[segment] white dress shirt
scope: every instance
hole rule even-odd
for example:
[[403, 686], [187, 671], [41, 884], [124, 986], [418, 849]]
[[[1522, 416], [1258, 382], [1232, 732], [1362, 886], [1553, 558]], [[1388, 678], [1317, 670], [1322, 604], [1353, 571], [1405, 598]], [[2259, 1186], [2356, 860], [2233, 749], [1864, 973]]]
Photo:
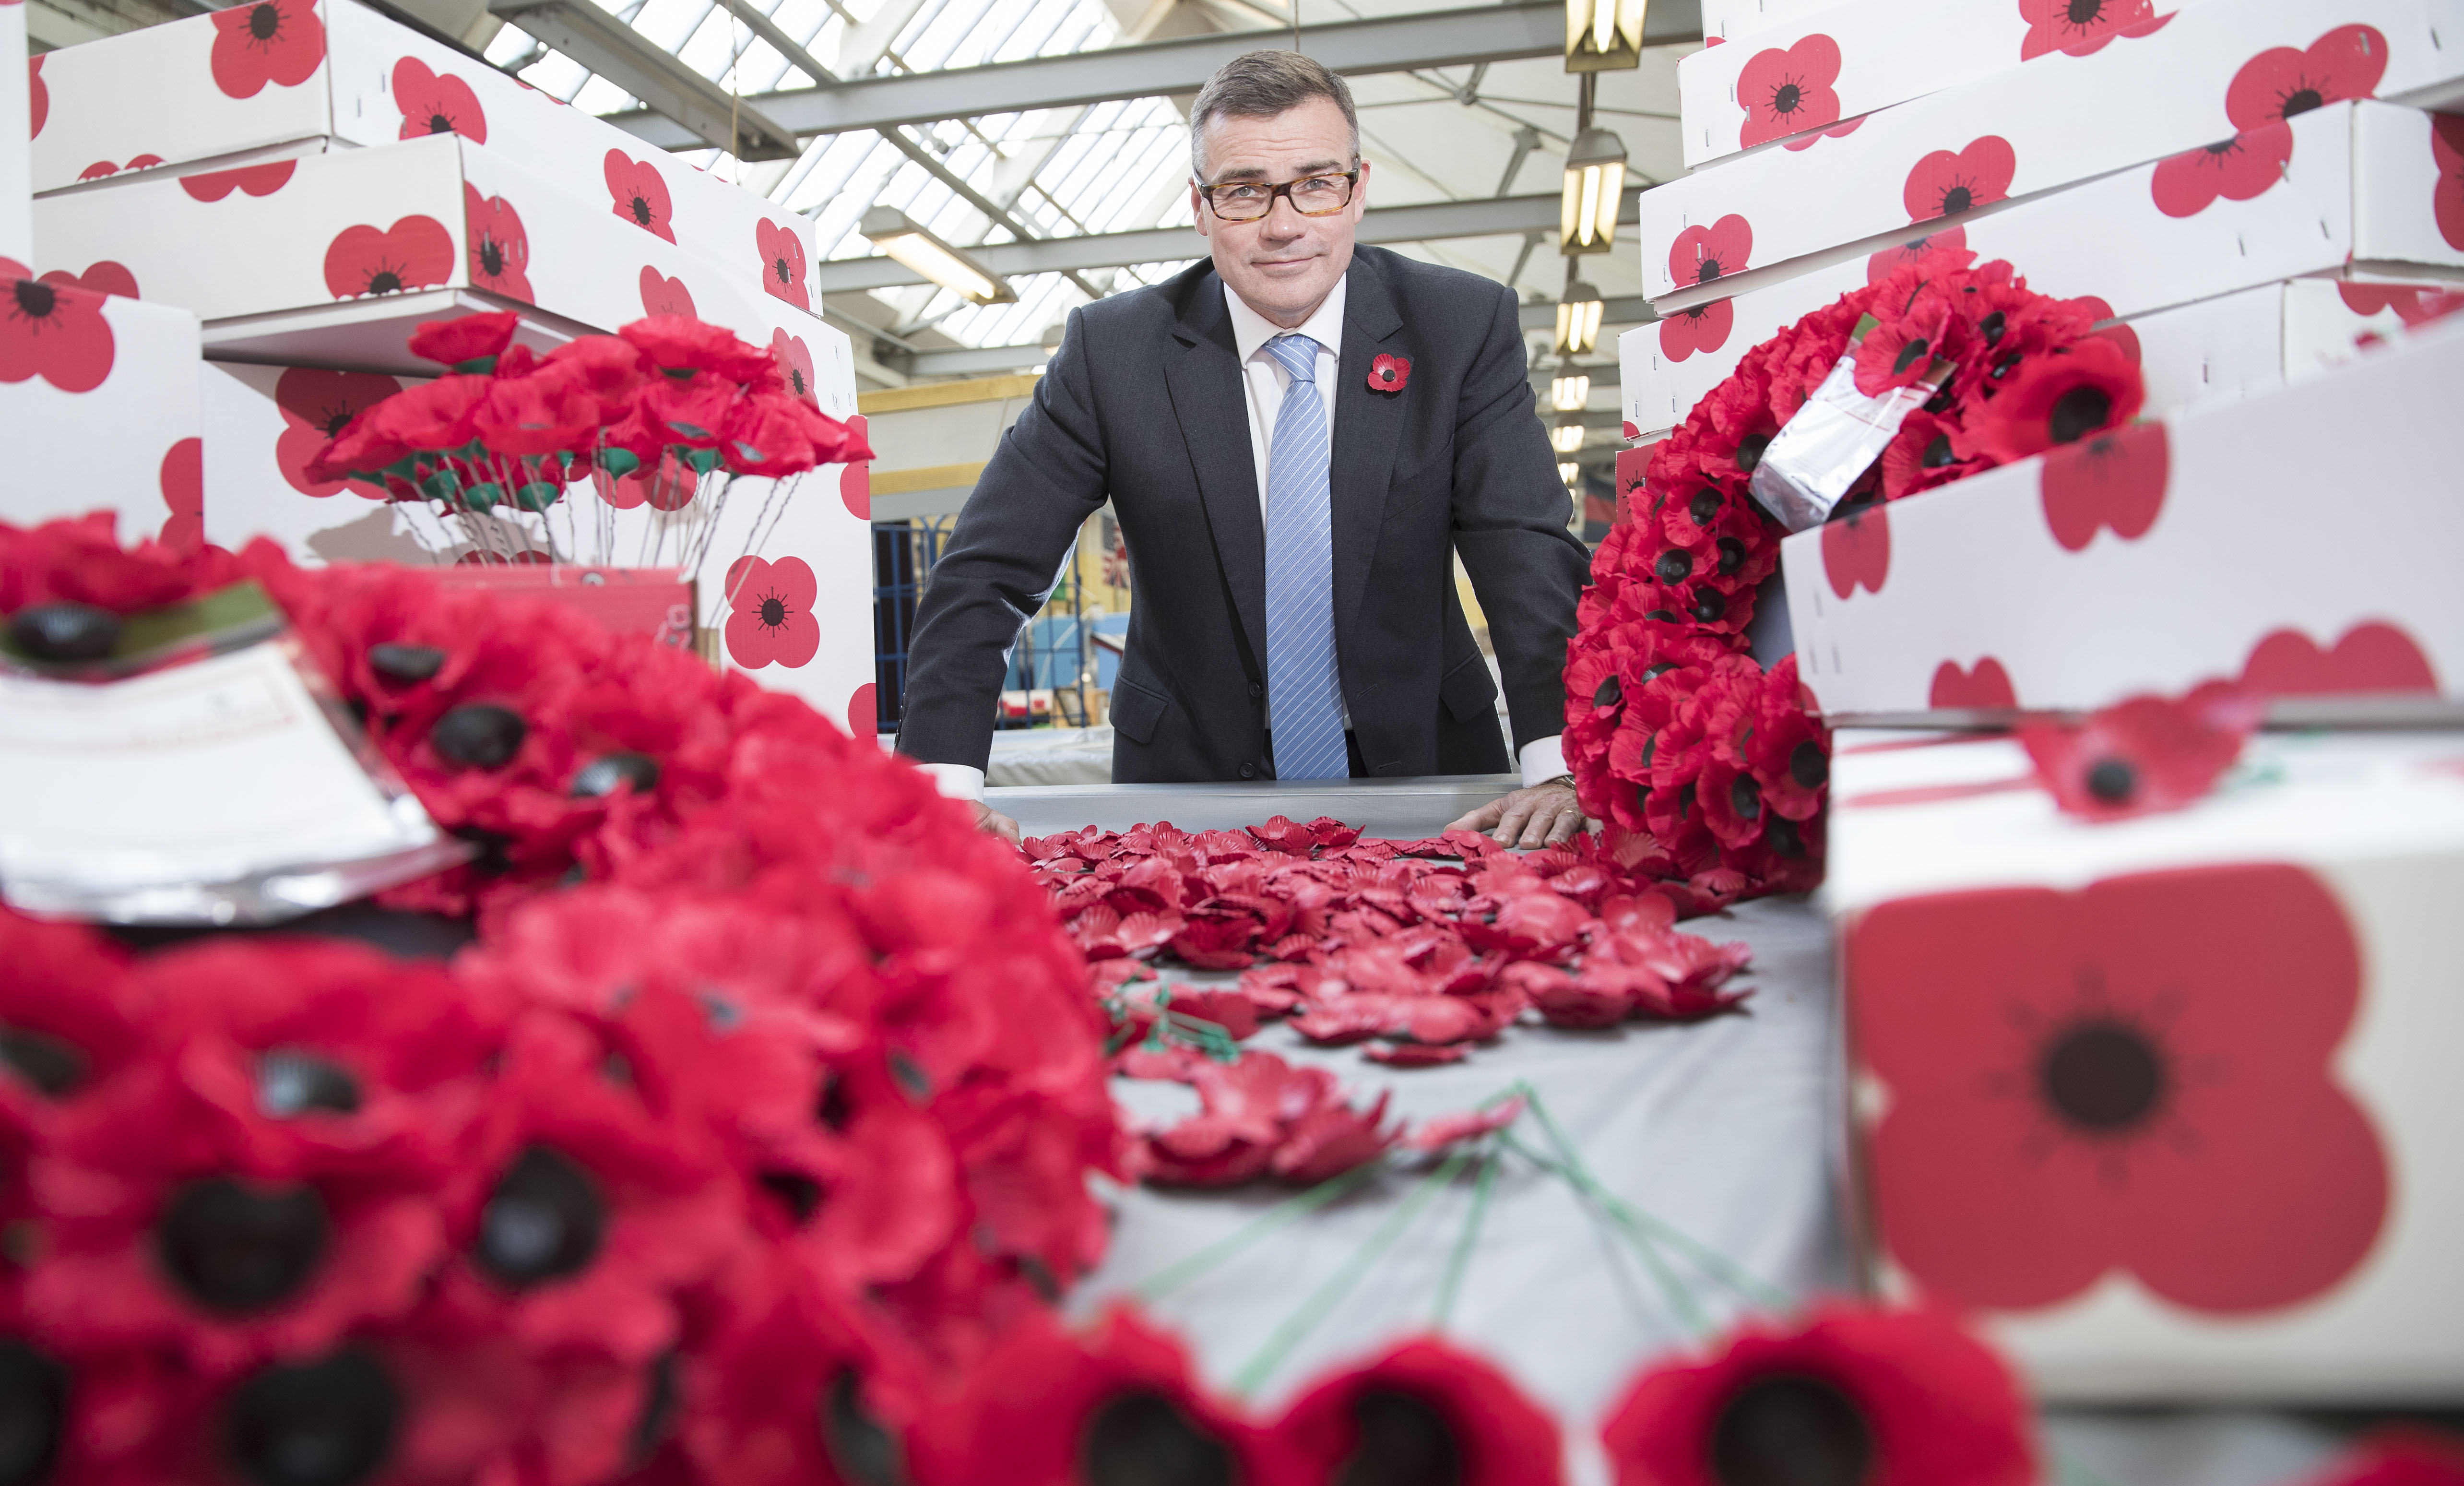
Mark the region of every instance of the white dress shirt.
[[[1339, 279], [1328, 297], [1303, 324], [1289, 332], [1260, 315], [1226, 285], [1223, 290], [1241, 366], [1262, 522], [1265, 521], [1273, 430], [1290, 381], [1289, 372], [1264, 347], [1276, 336], [1296, 332], [1317, 343], [1315, 382], [1326, 409], [1327, 428], [1333, 430], [1348, 281]], [[1560, 736], [1551, 736], [1526, 743], [1518, 760], [1527, 787], [1565, 774]], [[941, 793], [955, 798], [982, 799], [984, 772], [964, 765], [927, 764]], [[1348, 731], [1353, 723], [1346, 703], [1342, 720]]]

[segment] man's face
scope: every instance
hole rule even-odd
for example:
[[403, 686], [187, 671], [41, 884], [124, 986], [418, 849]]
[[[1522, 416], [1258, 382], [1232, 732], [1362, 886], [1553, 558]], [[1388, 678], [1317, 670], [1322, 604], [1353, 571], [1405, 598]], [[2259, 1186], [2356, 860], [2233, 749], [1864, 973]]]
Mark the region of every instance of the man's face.
[[[1347, 271], [1353, 255], [1354, 229], [1365, 208], [1368, 168], [1365, 163], [1348, 207], [1331, 215], [1304, 216], [1285, 197], [1275, 201], [1269, 215], [1253, 222], [1232, 222], [1217, 218], [1193, 186], [1192, 204], [1199, 233], [1208, 238], [1215, 267], [1230, 288], [1262, 316], [1287, 329], [1297, 327], [1313, 313]], [[1314, 97], [1297, 107], [1268, 118], [1219, 117], [1206, 123], [1202, 144], [1209, 185], [1246, 180], [1276, 184], [1351, 169], [1351, 131], [1333, 100]]]

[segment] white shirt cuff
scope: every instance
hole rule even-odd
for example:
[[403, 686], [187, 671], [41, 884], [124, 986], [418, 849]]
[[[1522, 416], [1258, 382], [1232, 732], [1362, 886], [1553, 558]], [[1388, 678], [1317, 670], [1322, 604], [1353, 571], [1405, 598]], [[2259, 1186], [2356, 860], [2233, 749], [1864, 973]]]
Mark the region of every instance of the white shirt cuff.
[[933, 777], [938, 793], [947, 798], [979, 802], [983, 799], [986, 778], [985, 770], [974, 766], [955, 764], [923, 763], [916, 765]]
[[1550, 781], [1569, 772], [1564, 764], [1561, 743], [1562, 735], [1533, 740], [1520, 750], [1520, 765], [1525, 788]]

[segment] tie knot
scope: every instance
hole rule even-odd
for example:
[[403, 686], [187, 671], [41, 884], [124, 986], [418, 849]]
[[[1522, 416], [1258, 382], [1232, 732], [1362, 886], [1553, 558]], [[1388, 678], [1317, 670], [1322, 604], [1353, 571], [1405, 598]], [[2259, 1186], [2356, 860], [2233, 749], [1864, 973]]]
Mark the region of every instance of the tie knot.
[[1313, 383], [1318, 344], [1312, 338], [1296, 334], [1276, 336], [1265, 344], [1265, 348], [1280, 363], [1294, 381]]

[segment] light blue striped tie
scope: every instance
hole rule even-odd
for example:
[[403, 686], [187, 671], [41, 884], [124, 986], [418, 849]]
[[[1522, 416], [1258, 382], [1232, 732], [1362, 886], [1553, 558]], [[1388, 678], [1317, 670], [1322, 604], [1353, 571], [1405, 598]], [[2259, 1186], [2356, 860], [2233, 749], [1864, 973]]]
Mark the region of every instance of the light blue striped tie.
[[1315, 379], [1317, 343], [1303, 335], [1282, 335], [1265, 345], [1291, 377], [1273, 429], [1267, 487], [1266, 572], [1267, 678], [1276, 776], [1283, 781], [1349, 777], [1332, 609], [1329, 428], [1326, 411]]

